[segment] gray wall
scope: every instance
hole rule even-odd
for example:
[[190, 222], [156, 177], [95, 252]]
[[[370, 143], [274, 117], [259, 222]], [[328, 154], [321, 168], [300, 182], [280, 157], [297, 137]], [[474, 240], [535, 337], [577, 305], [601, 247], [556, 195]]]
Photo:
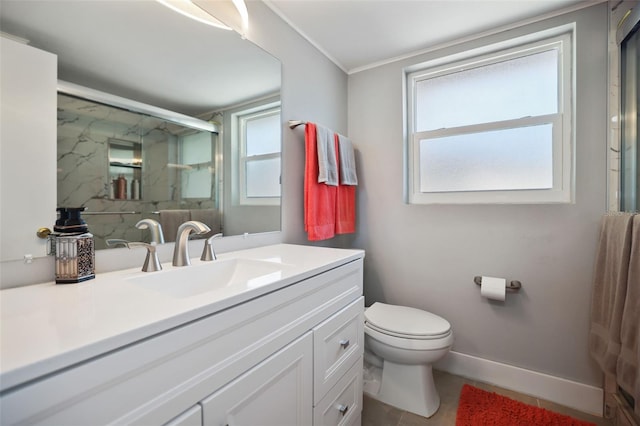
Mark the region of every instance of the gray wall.
[[[455, 351], [597, 386], [601, 382], [587, 354], [587, 335], [593, 260], [598, 233], [598, 221], [606, 205], [607, 7], [606, 3], [504, 33], [349, 75], [349, 134], [359, 150], [358, 230], [354, 245], [366, 250], [365, 273], [366, 305], [379, 301], [422, 308], [443, 316], [451, 322], [455, 333]], [[403, 153], [402, 80], [404, 67], [487, 43], [576, 20], [577, 24], [577, 134], [576, 203], [571, 205], [408, 205], [403, 203]], [[480, 291], [473, 281], [475, 274], [520, 280], [524, 287], [519, 293], [509, 294], [506, 303], [490, 303], [480, 297]]]
[[[250, 21], [248, 38], [282, 61], [282, 117], [284, 124], [282, 141], [283, 145], [282, 170], [282, 220], [283, 240], [288, 243], [309, 244], [303, 227], [304, 125], [291, 131], [286, 125], [287, 120], [299, 120], [310, 121], [322, 124], [340, 133], [347, 134], [347, 76], [341, 69], [319, 52], [261, 2], [248, 2]], [[350, 246], [354, 236], [340, 236], [330, 240], [316, 244], [337, 247]]]

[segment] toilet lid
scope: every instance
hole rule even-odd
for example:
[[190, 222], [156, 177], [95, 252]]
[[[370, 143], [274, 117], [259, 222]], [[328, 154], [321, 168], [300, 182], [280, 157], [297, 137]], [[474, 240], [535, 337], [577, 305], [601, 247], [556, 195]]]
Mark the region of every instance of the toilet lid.
[[371, 326], [381, 332], [398, 336], [406, 336], [416, 338], [435, 338], [450, 332], [451, 327], [448, 321], [436, 315], [429, 312], [413, 308], [402, 306], [390, 305], [377, 302], [365, 310], [365, 321]]

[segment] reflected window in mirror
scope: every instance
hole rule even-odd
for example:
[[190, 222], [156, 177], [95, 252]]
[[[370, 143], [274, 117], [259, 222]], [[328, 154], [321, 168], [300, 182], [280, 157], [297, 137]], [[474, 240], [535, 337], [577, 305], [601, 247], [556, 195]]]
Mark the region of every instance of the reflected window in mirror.
[[281, 123], [280, 102], [263, 105], [234, 113], [232, 117], [232, 124], [235, 130], [233, 144], [237, 146], [239, 154], [237, 167], [236, 192], [238, 196], [237, 201], [240, 205], [280, 205], [281, 187], [280, 175], [281, 167]]

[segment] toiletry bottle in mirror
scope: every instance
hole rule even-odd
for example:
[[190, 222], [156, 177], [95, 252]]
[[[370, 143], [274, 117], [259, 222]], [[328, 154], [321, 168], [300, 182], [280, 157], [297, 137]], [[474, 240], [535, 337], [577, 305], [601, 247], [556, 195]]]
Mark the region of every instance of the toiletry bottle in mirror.
[[118, 191], [118, 180], [117, 178], [113, 178], [111, 182], [111, 199], [117, 199], [119, 198]]
[[139, 200], [140, 198], [140, 181], [137, 179], [133, 179], [131, 185], [131, 199], [135, 200]]
[[117, 184], [116, 198], [119, 199], [126, 199], [127, 197], [127, 183], [126, 179], [123, 174], [118, 175]]

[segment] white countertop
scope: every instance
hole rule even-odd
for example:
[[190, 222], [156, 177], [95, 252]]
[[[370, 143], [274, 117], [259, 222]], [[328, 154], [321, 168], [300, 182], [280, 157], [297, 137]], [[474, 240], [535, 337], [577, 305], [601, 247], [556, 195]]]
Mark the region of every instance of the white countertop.
[[[164, 271], [145, 273], [136, 268], [97, 275], [95, 279], [76, 284], [57, 285], [52, 282], [0, 291], [0, 391], [4, 390], [135, 342], [292, 284], [351, 261], [364, 257], [364, 251], [279, 244], [217, 255], [219, 260], [239, 258], [266, 261], [286, 264], [286, 268], [270, 279], [256, 284], [236, 285], [218, 288], [187, 297], [178, 297], [133, 283], [131, 277], [150, 277], [176, 268], [168, 264], [163, 264]], [[192, 259], [192, 266], [182, 268], [203, 268], [208, 263]]]

